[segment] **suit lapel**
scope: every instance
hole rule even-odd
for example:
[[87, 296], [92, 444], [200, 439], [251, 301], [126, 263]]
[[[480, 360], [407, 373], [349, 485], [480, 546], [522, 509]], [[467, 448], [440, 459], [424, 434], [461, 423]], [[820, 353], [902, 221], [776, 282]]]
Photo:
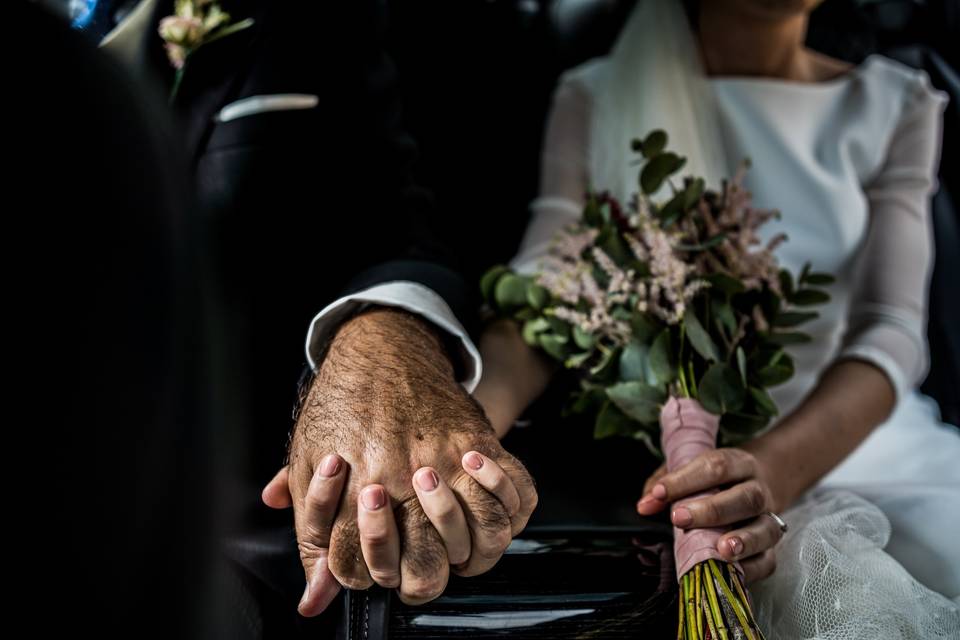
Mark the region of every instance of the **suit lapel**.
[[188, 60], [174, 106], [182, 121], [187, 148], [194, 159], [200, 154], [215, 124], [214, 120], [218, 112], [238, 89], [238, 83], [245, 77], [240, 73], [250, 68], [253, 48], [262, 31], [263, 11], [244, 11], [250, 3], [233, 1], [221, 3], [235, 21], [250, 17], [255, 20], [252, 26], [198, 49]]
[[[255, 18], [251, 27], [232, 34], [197, 50], [188, 61], [174, 106], [190, 158], [194, 159], [200, 154], [214, 124], [214, 118], [237, 85], [241, 71], [250, 64], [250, 50], [262, 31], [266, 3], [252, 0], [221, 0], [220, 4], [230, 14], [233, 22], [249, 17]], [[122, 63], [137, 77], [150, 76], [158, 79], [168, 94], [173, 83], [174, 71], [167, 58], [163, 42], [158, 33], [159, 20], [173, 12], [173, 0], [142, 0], [129, 16], [103, 39], [101, 46]]]

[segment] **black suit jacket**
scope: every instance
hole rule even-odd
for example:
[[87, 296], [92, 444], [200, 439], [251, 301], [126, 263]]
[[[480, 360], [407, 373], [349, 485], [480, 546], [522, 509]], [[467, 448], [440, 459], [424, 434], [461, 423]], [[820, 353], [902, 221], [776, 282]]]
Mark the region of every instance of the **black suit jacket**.
[[[200, 49], [189, 60], [173, 106], [180, 120], [184, 144], [193, 167], [217, 295], [212, 297], [224, 329], [213, 339], [228, 379], [223, 391], [235, 401], [230, 420], [245, 440], [251, 480], [265, 481], [282, 461], [297, 383], [304, 364], [304, 339], [311, 316], [344, 292], [396, 279], [419, 281], [441, 294], [464, 323], [470, 326], [476, 306], [449, 258], [429, 234], [433, 205], [429, 194], [414, 184], [411, 170], [416, 148], [402, 128], [396, 73], [382, 46], [386, 10], [379, 0], [304, 2], [293, 0], [225, 0], [222, 4], [234, 19], [253, 18], [253, 26]], [[276, 94], [305, 94], [319, 97], [317, 108], [256, 114], [227, 122], [215, 120], [223, 106], [248, 97]], [[151, 70], [169, 88], [173, 73], [155, 29], [146, 43]], [[152, 25], [172, 11], [172, 2], [160, 1]]]

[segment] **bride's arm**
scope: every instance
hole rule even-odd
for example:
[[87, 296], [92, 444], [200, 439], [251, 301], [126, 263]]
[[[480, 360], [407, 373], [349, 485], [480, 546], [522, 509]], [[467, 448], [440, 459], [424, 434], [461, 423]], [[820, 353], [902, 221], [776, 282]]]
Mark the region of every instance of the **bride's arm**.
[[543, 355], [527, 346], [514, 322], [502, 320], [488, 326], [482, 335], [479, 346], [484, 369], [480, 383], [474, 392], [474, 396], [484, 409], [498, 437], [502, 439], [527, 406], [541, 394], [546, 387], [555, 368]]
[[[540, 195], [531, 205], [531, 218], [517, 256], [511, 261], [511, 266], [521, 273], [532, 273], [548, 250], [550, 241], [563, 227], [579, 219], [588, 182], [587, 176], [589, 100], [587, 91], [574, 81], [566, 80], [561, 82], [554, 94], [551, 112], [547, 123], [542, 154]], [[499, 436], [503, 437], [522, 412], [546, 387], [554, 367], [541, 355], [525, 345], [514, 322], [501, 321], [490, 325], [482, 335], [480, 345], [483, 367], [483, 376], [474, 396], [483, 407]]]
[[897, 399], [919, 383], [928, 367], [924, 331], [926, 323], [926, 295], [932, 258], [930, 231], [929, 199], [935, 188], [943, 99], [923, 83], [909, 102], [888, 147], [885, 165], [867, 189], [871, 220], [862, 255], [864, 262], [856, 297], [852, 304], [844, 347], [835, 363], [824, 372], [812, 393], [775, 428], [740, 448], [720, 449], [696, 459], [683, 468], [651, 481], [637, 509], [646, 516], [664, 509], [670, 502], [710, 488], [729, 487], [712, 497], [698, 500], [671, 512], [673, 523], [684, 528], [744, 524], [721, 537], [717, 547], [726, 558], [741, 559], [748, 574], [765, 575], [774, 569], [773, 546], [781, 535], [773, 520], [760, 514], [784, 509], [844, 460], [891, 413]]
[[944, 101], [925, 81], [918, 84], [889, 143], [885, 164], [866, 190], [871, 218], [868, 233], [862, 250], [863, 262], [848, 320], [848, 329], [839, 361], [827, 370], [810, 396], [775, 429], [751, 443], [749, 449], [778, 472], [772, 486], [778, 509], [788, 505], [840, 463], [890, 414], [897, 400], [921, 382], [929, 364], [925, 339], [927, 296], [933, 255], [929, 203], [936, 186], [936, 173], [940, 144], [940, 124]]

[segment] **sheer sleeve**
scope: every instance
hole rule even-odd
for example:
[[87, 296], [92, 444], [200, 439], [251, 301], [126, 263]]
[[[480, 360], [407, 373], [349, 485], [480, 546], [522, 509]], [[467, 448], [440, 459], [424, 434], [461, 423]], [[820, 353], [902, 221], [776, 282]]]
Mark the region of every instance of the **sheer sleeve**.
[[933, 259], [930, 199], [936, 188], [936, 171], [939, 159], [942, 114], [946, 98], [931, 88], [924, 78], [907, 102], [888, 147], [885, 161], [879, 173], [866, 187], [870, 213], [870, 225], [862, 250], [859, 276], [848, 318], [848, 328], [841, 357], [866, 360], [886, 372], [900, 399], [921, 381], [926, 372], [929, 360], [925, 338], [927, 295]]
[[546, 254], [551, 240], [557, 232], [580, 217], [588, 184], [589, 121], [590, 99], [587, 90], [576, 81], [567, 80], [561, 82], [554, 94], [552, 108], [547, 124], [541, 163], [540, 196], [531, 203], [532, 215], [518, 254], [510, 264], [520, 273], [531, 273], [536, 270], [539, 260]]

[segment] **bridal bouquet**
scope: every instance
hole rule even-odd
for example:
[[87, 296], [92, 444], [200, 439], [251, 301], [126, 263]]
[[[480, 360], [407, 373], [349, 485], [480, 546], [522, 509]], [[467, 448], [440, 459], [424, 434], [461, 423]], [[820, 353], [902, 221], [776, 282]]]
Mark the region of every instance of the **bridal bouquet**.
[[[664, 456], [671, 471], [717, 445], [733, 445], [746, 440], [769, 423], [778, 410], [766, 389], [789, 380], [795, 370], [787, 346], [811, 340], [795, 328], [819, 315], [808, 307], [829, 301], [829, 295], [818, 287], [832, 283], [833, 277], [804, 268], [796, 277], [779, 266], [773, 252], [787, 238], [779, 234], [763, 245], [757, 230], [779, 213], [752, 208], [750, 195], [742, 185], [747, 164], [718, 191], [706, 190], [703, 178], [685, 177], [677, 185], [673, 178], [683, 167], [686, 160], [667, 150], [667, 135], [661, 130], [631, 143], [640, 165], [638, 192], [624, 205], [605, 192], [588, 192], [581, 220], [560, 233], [534, 276], [520, 275], [501, 265], [487, 272], [480, 283], [488, 305], [498, 314], [521, 322], [523, 339], [579, 374], [582, 386], [572, 399], [570, 411], [593, 414], [596, 438], [618, 435], [641, 439], [655, 454]], [[761, 639], [738, 566], [724, 562], [715, 548], [722, 530], [675, 530], [675, 557], [681, 592], [679, 638]], [[666, 183], [672, 196], [659, 203], [652, 198]]]

